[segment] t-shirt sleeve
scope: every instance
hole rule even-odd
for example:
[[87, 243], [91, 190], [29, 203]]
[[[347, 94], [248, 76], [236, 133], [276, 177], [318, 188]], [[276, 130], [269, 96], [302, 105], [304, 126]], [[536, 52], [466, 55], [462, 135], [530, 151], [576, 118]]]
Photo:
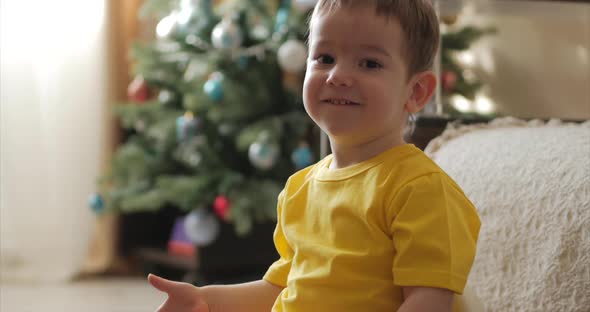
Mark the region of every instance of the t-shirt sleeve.
[[277, 224], [275, 229], [273, 238], [275, 247], [280, 257], [279, 259], [272, 264], [264, 275], [263, 279], [275, 285], [279, 286], [286, 287], [287, 283], [287, 278], [290, 271], [293, 256], [293, 252], [291, 248], [288, 244], [284, 234], [283, 229], [281, 224], [282, 220], [282, 212], [284, 200], [284, 190], [278, 195], [277, 212]]
[[469, 272], [474, 260], [480, 225], [480, 221], [475, 208], [459, 187], [447, 176], [442, 173], [434, 173], [417, 178], [403, 186], [393, 198], [389, 207], [394, 213], [390, 228], [395, 251], [392, 270], [395, 284], [399, 286], [414, 286], [444, 288], [459, 294], [463, 292]]

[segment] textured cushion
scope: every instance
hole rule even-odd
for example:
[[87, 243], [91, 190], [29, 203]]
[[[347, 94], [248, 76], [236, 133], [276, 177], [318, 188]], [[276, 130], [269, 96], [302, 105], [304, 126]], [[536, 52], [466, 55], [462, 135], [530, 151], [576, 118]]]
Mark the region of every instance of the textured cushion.
[[567, 124], [555, 119], [546, 123], [538, 120], [527, 122], [512, 118], [503, 118], [484, 125], [450, 126], [444, 133], [429, 144], [426, 151], [462, 188], [478, 209], [482, 222], [476, 258], [468, 283], [483, 302], [487, 311], [589, 311], [590, 303], [590, 122], [579, 124]]

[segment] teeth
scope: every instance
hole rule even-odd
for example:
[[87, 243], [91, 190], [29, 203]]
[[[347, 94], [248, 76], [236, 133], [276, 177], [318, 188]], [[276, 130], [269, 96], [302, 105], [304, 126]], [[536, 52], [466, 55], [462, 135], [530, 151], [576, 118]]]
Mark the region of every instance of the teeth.
[[340, 105], [347, 105], [352, 104], [352, 102], [345, 100], [331, 100], [329, 101], [333, 104]]

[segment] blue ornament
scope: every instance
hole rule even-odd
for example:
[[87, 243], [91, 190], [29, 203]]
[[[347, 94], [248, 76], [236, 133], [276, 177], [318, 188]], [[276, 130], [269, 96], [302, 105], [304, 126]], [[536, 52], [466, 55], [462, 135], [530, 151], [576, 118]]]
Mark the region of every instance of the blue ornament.
[[198, 131], [199, 124], [199, 120], [194, 116], [192, 112], [187, 112], [182, 116], [181, 116], [176, 119], [176, 128], [177, 140], [180, 142], [184, 141], [187, 139], [196, 135]]
[[313, 154], [311, 150], [307, 144], [305, 143], [301, 143], [299, 147], [293, 151], [291, 155], [291, 159], [295, 165], [296, 169], [302, 169], [312, 164], [314, 160]]
[[101, 214], [104, 210], [104, 201], [101, 195], [96, 193], [89, 195], [88, 202], [89, 206], [93, 211], [97, 215]]
[[288, 6], [283, 6], [285, 7], [282, 7], [277, 10], [275, 26], [275, 31], [279, 31], [284, 28], [288, 26], [288, 22], [290, 13], [290, 10]]
[[248, 66], [249, 62], [249, 58], [246, 56], [240, 56], [238, 59], [238, 65], [240, 69], [246, 69]]
[[196, 12], [200, 15], [207, 16], [207, 17], [213, 15], [213, 9], [212, 0], [180, 0], [180, 6], [179, 6], [181, 14], [187, 12], [193, 14]]
[[200, 0], [199, 3], [202, 11], [208, 15], [212, 15], [213, 14], [212, 5], [212, 0]]
[[219, 102], [223, 99], [224, 95], [223, 82], [223, 75], [218, 72], [212, 74], [204, 85], [203, 89], [205, 94], [214, 102]]

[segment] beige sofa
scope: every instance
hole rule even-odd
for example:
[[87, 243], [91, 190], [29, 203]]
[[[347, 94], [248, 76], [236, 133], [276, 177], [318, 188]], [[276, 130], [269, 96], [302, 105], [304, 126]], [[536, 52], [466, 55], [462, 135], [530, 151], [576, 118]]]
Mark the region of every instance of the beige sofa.
[[567, 123], [557, 120], [547, 122], [538, 120], [526, 121], [510, 118], [495, 119], [488, 124], [448, 127], [443, 134], [430, 142], [425, 151], [459, 184], [478, 209], [482, 222], [476, 258], [466, 287], [481, 299], [485, 311], [590, 311], [590, 122], [580, 123]]

